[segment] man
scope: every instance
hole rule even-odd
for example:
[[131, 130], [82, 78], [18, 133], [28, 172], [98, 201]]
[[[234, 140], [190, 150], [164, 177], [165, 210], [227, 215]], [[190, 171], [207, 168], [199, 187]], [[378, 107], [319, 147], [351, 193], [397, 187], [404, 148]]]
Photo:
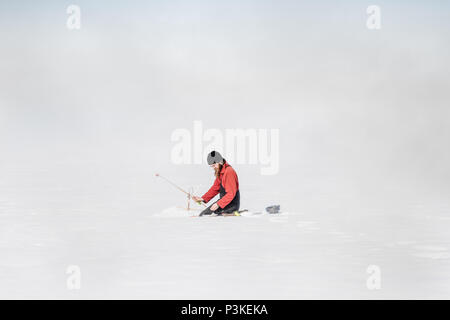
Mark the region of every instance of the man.
[[240, 204], [240, 197], [238, 177], [235, 171], [217, 151], [213, 151], [208, 154], [207, 159], [208, 164], [214, 169], [215, 175], [215, 180], [213, 186], [201, 197], [193, 196], [193, 201], [207, 203], [219, 193], [220, 193], [220, 199], [200, 213], [200, 216], [205, 215], [210, 215], [214, 213], [219, 215], [228, 213], [232, 213], [239, 210]]

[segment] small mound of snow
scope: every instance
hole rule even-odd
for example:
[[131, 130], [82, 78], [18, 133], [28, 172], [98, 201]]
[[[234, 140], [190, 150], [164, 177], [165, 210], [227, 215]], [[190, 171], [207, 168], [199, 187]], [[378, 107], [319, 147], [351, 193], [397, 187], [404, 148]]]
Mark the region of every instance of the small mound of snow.
[[198, 216], [198, 214], [202, 211], [198, 209], [192, 209], [188, 210], [185, 208], [178, 207], [174, 206], [175, 207], [171, 207], [167, 208], [160, 212], [155, 214], [154, 216], [159, 217], [185, 217]]

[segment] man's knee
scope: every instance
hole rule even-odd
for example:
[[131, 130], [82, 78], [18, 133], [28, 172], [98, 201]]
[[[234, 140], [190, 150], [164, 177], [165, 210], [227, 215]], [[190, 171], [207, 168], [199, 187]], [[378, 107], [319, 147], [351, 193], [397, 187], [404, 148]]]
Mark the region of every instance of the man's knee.
[[200, 213], [200, 216], [205, 215], [210, 215], [215, 212], [211, 210], [211, 206], [209, 206]]

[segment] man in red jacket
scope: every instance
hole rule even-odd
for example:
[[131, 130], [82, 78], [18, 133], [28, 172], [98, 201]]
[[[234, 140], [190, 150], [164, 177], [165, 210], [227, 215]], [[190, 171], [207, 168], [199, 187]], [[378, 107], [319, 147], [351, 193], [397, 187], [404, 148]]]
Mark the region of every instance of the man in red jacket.
[[213, 213], [217, 214], [232, 213], [239, 210], [240, 204], [240, 197], [238, 177], [235, 171], [217, 151], [213, 151], [208, 154], [207, 161], [210, 166], [214, 168], [216, 178], [212, 187], [201, 197], [193, 196], [194, 201], [207, 203], [218, 194], [220, 193], [220, 199], [200, 213], [200, 216], [205, 215], [210, 215]]

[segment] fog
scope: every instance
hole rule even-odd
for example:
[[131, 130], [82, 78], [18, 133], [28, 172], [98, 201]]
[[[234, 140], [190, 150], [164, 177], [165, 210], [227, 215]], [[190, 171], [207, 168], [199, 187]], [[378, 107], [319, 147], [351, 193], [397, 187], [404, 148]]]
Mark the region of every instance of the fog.
[[[153, 176], [158, 172], [201, 195], [212, 184], [213, 174], [206, 164], [174, 164], [171, 158], [173, 131], [180, 129], [194, 130], [194, 121], [201, 121], [205, 129], [250, 129], [279, 130], [278, 171], [275, 175], [261, 175], [261, 164], [231, 164], [239, 175], [242, 207], [256, 210], [279, 203], [286, 212], [310, 214], [321, 221], [359, 232], [372, 232], [381, 238], [395, 237], [390, 229], [397, 221], [407, 235], [434, 234], [426, 243], [445, 247], [449, 243], [448, 232], [450, 182], [450, 117], [449, 4], [436, 2], [428, 3], [416, 1], [376, 2], [381, 9], [381, 30], [369, 30], [366, 26], [368, 3], [353, 1], [263, 1], [128, 1], [120, 4], [103, 1], [76, 1], [81, 10], [81, 30], [68, 30], [66, 3], [25, 1], [0, 4], [0, 187], [1, 251], [9, 252], [25, 240], [15, 231], [23, 229], [30, 214], [34, 214], [39, 232], [30, 231], [30, 241], [50, 238], [57, 242], [69, 241], [64, 234], [71, 226], [65, 215], [88, 222], [91, 217], [99, 225], [108, 224], [109, 214], [120, 216], [121, 221], [139, 221], [166, 208], [186, 204], [185, 196]], [[33, 260], [12, 255], [10, 266], [33, 266]], [[17, 296], [25, 296], [26, 289], [18, 286]]]

